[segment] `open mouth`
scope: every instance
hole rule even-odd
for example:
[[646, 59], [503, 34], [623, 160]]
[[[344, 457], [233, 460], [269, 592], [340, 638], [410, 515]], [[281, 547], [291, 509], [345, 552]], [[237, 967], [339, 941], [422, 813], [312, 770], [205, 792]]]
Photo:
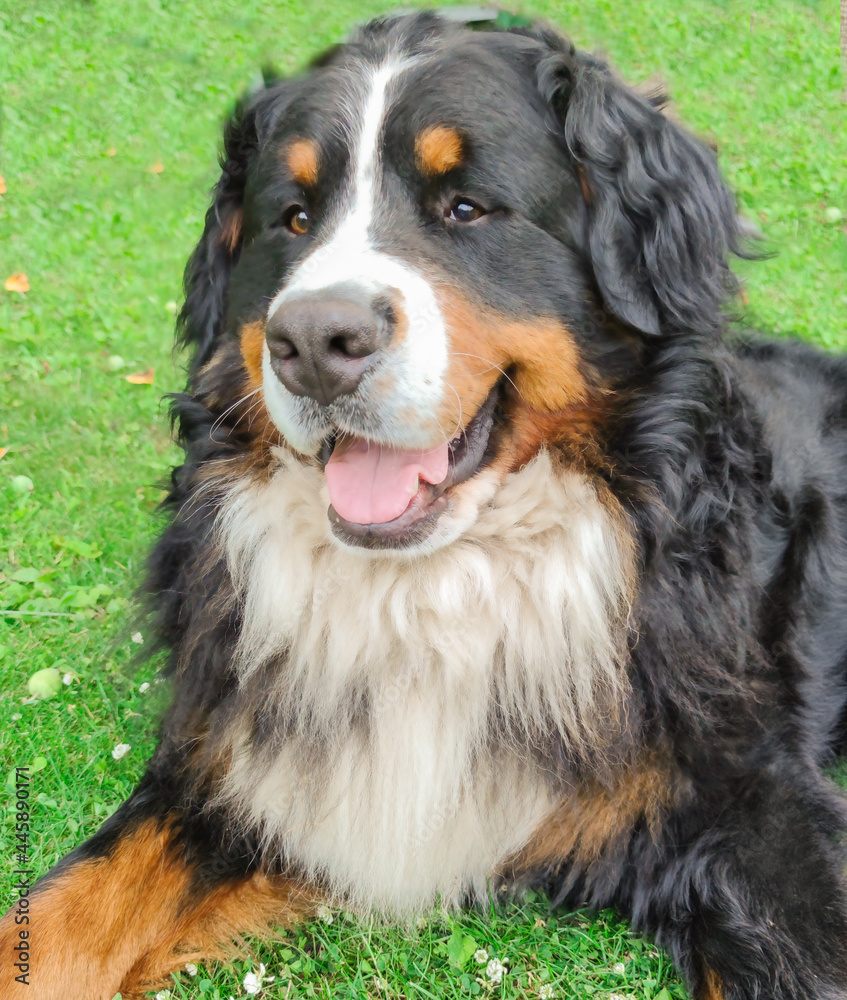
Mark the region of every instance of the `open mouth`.
[[494, 453], [491, 440], [500, 393], [499, 383], [494, 388], [468, 425], [452, 440], [427, 451], [396, 449], [350, 435], [337, 435], [327, 440], [322, 455], [331, 503], [328, 513], [334, 535], [349, 544], [373, 548], [401, 548], [416, 544], [428, 536], [441, 515], [449, 508], [449, 490], [469, 479], [489, 463]]

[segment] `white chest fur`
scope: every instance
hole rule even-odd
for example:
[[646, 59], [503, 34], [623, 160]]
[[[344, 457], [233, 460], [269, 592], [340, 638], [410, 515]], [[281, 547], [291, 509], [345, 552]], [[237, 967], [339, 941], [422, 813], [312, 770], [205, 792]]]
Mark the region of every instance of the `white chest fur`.
[[237, 736], [222, 797], [258, 826], [266, 840], [356, 905], [397, 915], [428, 907], [439, 893], [446, 902], [485, 892], [487, 880], [500, 862], [522, 846], [555, 803], [555, 793], [530, 747], [532, 735], [557, 732], [571, 744], [599, 740], [624, 683], [620, 665], [631, 547], [620, 525], [583, 477], [557, 468], [546, 453], [505, 481], [462, 537], [443, 549], [410, 558], [344, 550], [331, 541], [321, 491], [322, 475], [280, 451], [278, 471], [270, 482], [233, 490], [220, 517], [220, 538], [246, 609], [237, 665], [246, 689], [263, 663], [285, 654], [266, 691], [267, 705], [285, 716], [288, 736], [272, 749]]

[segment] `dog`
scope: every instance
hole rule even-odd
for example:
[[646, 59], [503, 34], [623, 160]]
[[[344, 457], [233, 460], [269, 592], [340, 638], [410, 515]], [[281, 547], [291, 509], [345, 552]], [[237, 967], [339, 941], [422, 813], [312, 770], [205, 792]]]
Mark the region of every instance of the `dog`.
[[821, 769], [843, 744], [847, 679], [847, 364], [795, 343], [768, 343], [731, 331], [725, 312], [736, 289], [728, 259], [744, 252], [733, 197], [722, 181], [713, 152], [594, 59], [544, 26], [473, 31], [430, 12], [376, 20], [293, 79], [271, 81], [240, 105], [226, 128], [221, 172], [202, 237], [187, 266], [180, 341], [192, 352], [187, 389], [171, 403], [185, 462], [172, 474], [167, 526], [152, 555], [147, 586], [175, 688], [158, 747], [136, 791], [93, 837], [62, 860], [0, 924], [2, 996], [34, 1000], [135, 998], [184, 963], [222, 955], [234, 939], [307, 918], [328, 901], [392, 920], [540, 888], [559, 906], [613, 907], [667, 949], [697, 1000], [847, 998], [846, 806]]

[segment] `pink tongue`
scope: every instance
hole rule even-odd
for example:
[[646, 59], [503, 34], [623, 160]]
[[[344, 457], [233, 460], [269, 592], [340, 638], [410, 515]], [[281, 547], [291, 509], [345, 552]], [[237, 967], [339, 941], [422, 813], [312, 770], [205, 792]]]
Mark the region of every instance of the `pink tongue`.
[[339, 439], [327, 464], [325, 473], [332, 506], [341, 517], [348, 521], [359, 524], [376, 524], [396, 519], [404, 512], [419, 490], [419, 477], [436, 486], [445, 479], [448, 469], [448, 445], [445, 443], [427, 451], [413, 450], [400, 450], [349, 436]]

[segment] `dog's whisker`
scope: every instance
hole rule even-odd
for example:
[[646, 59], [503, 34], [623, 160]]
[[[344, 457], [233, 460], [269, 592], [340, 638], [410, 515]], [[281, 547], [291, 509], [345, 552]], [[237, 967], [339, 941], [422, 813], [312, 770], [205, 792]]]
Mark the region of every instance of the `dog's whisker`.
[[502, 367], [489, 359], [478, 355], [465, 352], [450, 351], [451, 355], [457, 357], [466, 357], [478, 359], [489, 365], [490, 367], [481, 372], [471, 373], [478, 376], [485, 374], [493, 370], [500, 372], [513, 387], [518, 395], [522, 397], [521, 393], [514, 381]]
[[[178, 513], [180, 517], [184, 518], [191, 514], [199, 502], [208, 492], [216, 487], [224, 488], [225, 484], [224, 480], [219, 478], [209, 478], [197, 487], [178, 509]], [[210, 460], [206, 465], [231, 463], [242, 458], [242, 455], [233, 455], [225, 458]]]
[[[255, 417], [261, 410], [263, 402], [263, 399], [258, 399], [252, 403], [244, 415], [244, 416], [248, 421], [248, 431], [252, 431], [252, 428]], [[263, 434], [267, 432], [267, 427], [263, 432]]]
[[[463, 406], [461, 396], [455, 388], [449, 381], [445, 380], [445, 384], [453, 393], [456, 397], [458, 404], [458, 414], [455, 428], [453, 432], [450, 436], [445, 438], [448, 443], [454, 439], [460, 432], [464, 426], [463, 421]], [[439, 429], [444, 433], [439, 421]]]
[[220, 415], [212, 424], [209, 431], [210, 438], [216, 429], [218, 428], [226, 417], [228, 415], [239, 406], [262, 391], [262, 387], [260, 387], [239, 398]]

